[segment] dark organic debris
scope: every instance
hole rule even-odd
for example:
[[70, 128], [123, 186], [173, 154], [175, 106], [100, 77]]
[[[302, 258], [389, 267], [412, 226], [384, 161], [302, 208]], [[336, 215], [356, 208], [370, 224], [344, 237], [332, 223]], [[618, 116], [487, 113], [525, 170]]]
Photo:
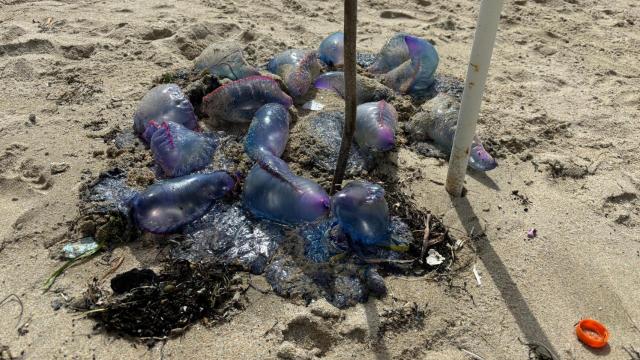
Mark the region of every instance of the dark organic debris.
[[[69, 268], [84, 263], [103, 249], [116, 244], [130, 241], [140, 232], [132, 226], [129, 217], [128, 201], [135, 195], [135, 190], [125, 185], [126, 179], [126, 173], [117, 167], [101, 174], [95, 179], [83, 185], [80, 192], [79, 217], [78, 222], [73, 222], [71, 226], [78, 226], [76, 230], [89, 238], [93, 246], [82, 246], [70, 256], [66, 262], [55, 271], [45, 282], [43, 286], [44, 292], [48, 291], [58, 277]], [[75, 244], [66, 244], [66, 249], [62, 249], [62, 255]]]
[[[447, 229], [438, 217], [431, 215], [429, 233], [427, 237], [415, 236], [414, 241], [410, 243], [407, 252], [414, 260], [411, 266], [407, 270], [408, 273], [412, 273], [416, 275], [422, 275], [427, 272], [434, 270], [439, 272], [443, 272], [450, 268], [455, 260], [451, 249], [455, 246], [456, 240], [449, 233]], [[398, 181], [391, 181], [387, 180], [386, 198], [390, 206], [390, 211], [392, 215], [397, 217], [413, 231], [421, 234], [425, 234], [428, 214], [419, 208], [412, 199], [401, 191], [398, 187]], [[443, 264], [433, 267], [427, 264], [425, 256], [426, 253], [424, 243], [430, 244], [429, 248], [433, 249], [445, 257]]]
[[405, 331], [412, 329], [421, 329], [424, 325], [424, 321], [427, 315], [426, 304], [425, 306], [421, 306], [414, 302], [405, 304], [405, 306], [398, 308], [394, 308], [383, 311], [380, 315], [381, 319], [378, 334], [379, 338], [389, 331], [396, 331], [400, 330]]
[[547, 165], [550, 175], [554, 178], [563, 178], [582, 179], [589, 175], [593, 175], [595, 172], [595, 167], [591, 170], [590, 165], [575, 159], [550, 159], [542, 161], [542, 163]]
[[178, 84], [182, 89], [188, 83], [190, 75], [189, 71], [186, 69], [179, 69], [164, 73], [157, 78], [153, 81], [153, 85], [174, 83]]
[[513, 190], [511, 194], [513, 199], [521, 203], [521, 205], [526, 206], [528, 206], [532, 204], [532, 203], [526, 195], [519, 192], [521, 191], [518, 190]]
[[187, 261], [170, 262], [158, 275], [147, 269], [140, 270], [136, 269], [115, 278], [111, 285], [117, 293], [107, 297], [94, 283], [85, 296], [85, 302], [89, 307], [88, 315], [96, 320], [106, 329], [137, 337], [149, 337], [162, 338], [180, 333], [194, 322], [204, 317], [221, 321], [229, 318], [239, 307], [239, 297], [234, 295], [241, 290], [234, 285], [233, 276], [236, 270], [214, 263], [191, 263]]
[[94, 234], [86, 234], [94, 237], [97, 243], [106, 245], [116, 243], [127, 242], [135, 237], [137, 231], [130, 225], [128, 201], [135, 195], [136, 191], [126, 185], [127, 174], [119, 168], [115, 168], [99, 175], [97, 179], [90, 182], [81, 189], [79, 210], [81, 219], [89, 220], [97, 224]]
[[464, 80], [452, 76], [444, 75], [436, 75], [435, 78], [434, 92], [432, 95], [434, 96], [438, 93], [446, 93], [461, 99], [464, 88]]
[[449, 159], [449, 156], [439, 148], [433, 144], [426, 142], [417, 141], [410, 144], [412, 150], [421, 155], [426, 157], [447, 160]]
[[115, 294], [121, 294], [144, 285], [152, 285], [157, 283], [158, 277], [155, 272], [149, 269], [139, 269], [135, 268], [124, 273], [115, 276], [111, 281], [111, 287]]
[[197, 116], [200, 118], [202, 117], [201, 107], [202, 103], [204, 97], [215, 89], [220, 86], [219, 79], [209, 74], [205, 70], [205, 72], [199, 75], [184, 88], [185, 93], [194, 107]]
[[91, 182], [81, 190], [80, 197], [84, 204], [89, 204], [89, 210], [81, 209], [81, 211], [93, 211], [100, 214], [113, 213], [121, 213], [128, 214], [128, 208], [126, 205], [127, 199], [133, 196], [135, 192], [130, 188], [124, 185], [126, 181], [126, 173], [122, 170], [118, 168], [114, 168], [99, 175], [97, 179]]

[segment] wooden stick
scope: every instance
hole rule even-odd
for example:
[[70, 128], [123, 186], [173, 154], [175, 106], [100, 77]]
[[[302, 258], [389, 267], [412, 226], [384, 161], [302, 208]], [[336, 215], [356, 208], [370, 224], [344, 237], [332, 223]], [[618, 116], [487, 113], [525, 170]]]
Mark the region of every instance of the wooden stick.
[[357, 19], [357, 0], [344, 0], [344, 63], [345, 85], [345, 121], [340, 150], [332, 183], [331, 190], [331, 194], [335, 193], [338, 186], [342, 183], [345, 173], [346, 167], [355, 130], [356, 108], [356, 41]]

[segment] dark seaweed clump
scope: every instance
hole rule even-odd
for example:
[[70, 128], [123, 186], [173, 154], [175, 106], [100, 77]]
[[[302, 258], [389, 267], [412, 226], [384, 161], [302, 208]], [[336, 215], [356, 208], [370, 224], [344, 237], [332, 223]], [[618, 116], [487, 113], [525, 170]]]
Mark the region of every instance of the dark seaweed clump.
[[239, 308], [239, 288], [233, 279], [236, 270], [214, 263], [191, 263], [187, 261], [179, 261], [168, 264], [159, 275], [148, 269], [134, 269], [114, 277], [110, 283], [114, 294], [110, 297], [105, 296], [95, 284], [86, 293], [85, 300], [93, 310], [88, 315], [98, 321], [101, 326], [108, 330], [136, 337], [162, 337], [180, 334], [192, 323], [204, 317], [220, 321], [225, 320]]

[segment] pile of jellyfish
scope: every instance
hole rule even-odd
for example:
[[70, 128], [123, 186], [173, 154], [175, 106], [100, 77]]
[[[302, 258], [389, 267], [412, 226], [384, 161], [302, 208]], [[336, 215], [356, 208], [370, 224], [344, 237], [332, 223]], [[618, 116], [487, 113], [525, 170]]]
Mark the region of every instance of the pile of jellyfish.
[[[331, 91], [344, 96], [343, 51], [343, 34], [337, 31], [324, 39], [316, 50], [290, 49], [275, 55], [262, 70], [246, 62], [240, 47], [211, 45], [195, 61], [194, 71], [205, 71], [219, 79], [221, 84], [202, 99], [203, 128], [198, 122], [195, 109], [177, 84], [164, 84], [154, 87], [142, 98], [134, 115], [134, 132], [148, 146], [157, 165], [159, 180], [144, 190], [137, 193], [128, 201], [131, 219], [140, 230], [160, 234], [209, 232], [207, 236], [217, 239], [223, 229], [206, 229], [224, 226], [230, 215], [250, 221], [250, 231], [237, 222], [229, 226], [237, 231], [253, 232], [253, 238], [260, 239], [266, 236], [284, 237], [282, 229], [297, 229], [301, 236], [312, 242], [324, 242], [328, 237], [345, 239], [351, 246], [389, 248], [399, 228], [390, 215], [384, 189], [380, 185], [364, 181], [352, 181], [331, 197], [318, 183], [294, 173], [281, 157], [287, 146], [292, 121], [290, 108], [317, 91]], [[391, 38], [366, 65], [366, 76], [357, 76], [357, 111], [354, 141], [362, 151], [374, 154], [387, 152], [395, 149], [398, 118], [396, 110], [387, 100], [397, 94], [421, 100], [432, 95], [437, 82], [435, 75], [439, 60], [436, 50], [427, 40], [400, 32]], [[207, 128], [225, 129], [225, 125], [244, 128], [244, 151], [253, 164], [246, 175], [211, 169], [212, 158], [223, 144]], [[442, 116], [442, 121], [423, 121], [414, 126], [416, 133], [424, 134], [445, 149], [451, 146], [455, 125]], [[496, 163], [476, 138], [469, 165], [478, 170], [490, 170]], [[222, 200], [233, 195], [240, 200], [230, 205]], [[254, 257], [252, 265], [264, 271], [265, 261], [258, 263]], [[307, 244], [310, 249], [327, 249], [321, 244]], [[317, 230], [324, 226], [328, 229], [320, 237]], [[316, 254], [311, 258], [328, 260]], [[240, 248], [247, 244], [230, 244]], [[310, 233], [309, 226], [317, 226]]]

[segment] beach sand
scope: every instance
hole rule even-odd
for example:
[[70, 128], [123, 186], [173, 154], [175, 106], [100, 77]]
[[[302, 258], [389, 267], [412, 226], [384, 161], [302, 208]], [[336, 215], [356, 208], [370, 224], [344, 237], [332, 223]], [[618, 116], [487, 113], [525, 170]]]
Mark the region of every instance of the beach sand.
[[[341, 311], [320, 300], [307, 307], [249, 288], [246, 309], [226, 323], [210, 326], [197, 322], [184, 335], [153, 347], [94, 330], [95, 322], [67, 309], [66, 305], [80, 296], [91, 280], [107, 272], [112, 265], [100, 256], [66, 272], [45, 295], [41, 285], [62, 262], [53, 257], [55, 247], [69, 239], [66, 231], [76, 217], [80, 184], [110, 167], [104, 134], [130, 127], [136, 104], [157, 77], [171, 70], [190, 66], [194, 57], [210, 43], [229, 38], [243, 45], [250, 63], [263, 64], [276, 52], [289, 48], [315, 48], [326, 35], [342, 28], [342, 2], [332, 1], [284, 0], [238, 1], [52, 1], [0, 0], [0, 299], [12, 293], [20, 297], [25, 310], [18, 324], [19, 305], [10, 301], [0, 307], [0, 358], [51, 359], [270, 359], [469, 359], [468, 351], [488, 359], [527, 359], [530, 348], [525, 343], [545, 345], [561, 359], [631, 359], [630, 348], [640, 351], [640, 159], [638, 152], [640, 101], [640, 4], [633, 0], [603, 2], [591, 0], [518, 0], [505, 3], [477, 132], [498, 156], [499, 168], [484, 175], [472, 174], [467, 178], [467, 197], [452, 200], [445, 191], [446, 162], [421, 156], [403, 147], [398, 151], [397, 174], [406, 193], [414, 195], [417, 203], [439, 216], [459, 239], [474, 232], [466, 244], [468, 268], [438, 281], [430, 277], [387, 277], [388, 296]], [[359, 2], [358, 49], [376, 52], [393, 33], [405, 31], [434, 41], [441, 58], [438, 73], [465, 77], [479, 1], [369, 0]], [[611, 332], [610, 347], [597, 351], [586, 348], [575, 338], [574, 323], [587, 316], [605, 323]], [[134, 267], [157, 266], [155, 244], [138, 242], [115, 248], [110, 258], [124, 257], [119, 273]], [[250, 279], [257, 289], [270, 288], [261, 276]], [[529, 228], [537, 228], [538, 238], [526, 239]], [[479, 286], [472, 271], [474, 265], [482, 280]]]

